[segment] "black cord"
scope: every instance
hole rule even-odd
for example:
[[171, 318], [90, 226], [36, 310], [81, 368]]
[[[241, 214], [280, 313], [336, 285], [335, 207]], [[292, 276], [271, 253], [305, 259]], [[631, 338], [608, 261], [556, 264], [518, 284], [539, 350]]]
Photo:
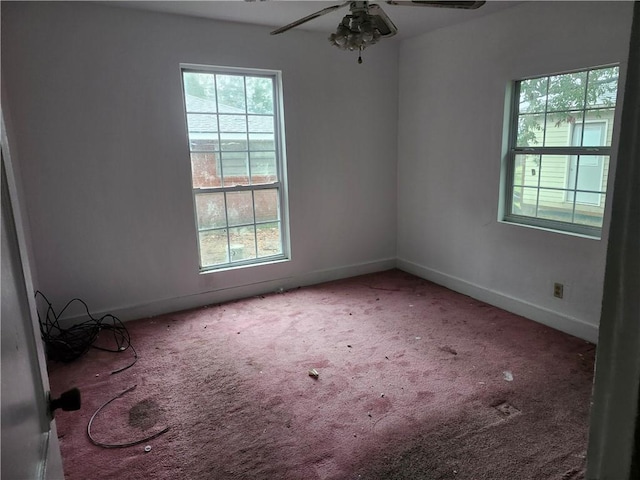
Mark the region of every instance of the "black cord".
[[[57, 315], [51, 304], [42, 292], [36, 290], [35, 294], [36, 300], [40, 297], [46, 304], [46, 315], [40, 316], [40, 309], [37, 309], [39, 323], [42, 338], [45, 344], [48, 358], [52, 360], [68, 363], [82, 356], [91, 348], [109, 352], [120, 353], [130, 349], [134, 352], [134, 359], [132, 363], [124, 367], [111, 372], [113, 374], [126, 370], [136, 363], [138, 356], [136, 351], [131, 342], [129, 333], [122, 321], [109, 313], [97, 319], [92, 316], [86, 303], [78, 298], [71, 299]], [[84, 306], [88, 320], [67, 328], [61, 327], [59, 320], [65, 311], [76, 302]], [[101, 331], [110, 331], [116, 348], [110, 348], [94, 345]]]

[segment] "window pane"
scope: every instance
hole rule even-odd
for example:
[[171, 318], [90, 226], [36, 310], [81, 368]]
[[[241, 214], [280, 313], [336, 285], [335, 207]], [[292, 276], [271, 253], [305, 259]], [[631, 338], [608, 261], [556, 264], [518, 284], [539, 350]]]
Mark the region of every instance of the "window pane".
[[247, 152], [221, 152], [221, 162], [224, 181], [224, 186], [249, 185], [248, 158]]
[[543, 142], [544, 115], [536, 114], [528, 114], [518, 116], [518, 127], [516, 145], [519, 147], [529, 147], [542, 146]]
[[246, 134], [240, 133], [226, 133], [221, 135], [221, 149], [224, 151], [247, 151], [247, 138]]
[[518, 185], [523, 186], [538, 186], [538, 171], [540, 163], [540, 155], [533, 155], [530, 154], [526, 155], [516, 155], [514, 174], [513, 181], [514, 186]]
[[274, 117], [270, 116], [265, 116], [249, 115], [248, 120], [249, 131], [256, 133], [274, 133]]
[[194, 188], [203, 188], [218, 187], [222, 185], [221, 178], [219, 174], [218, 169], [216, 154], [212, 153], [191, 153], [192, 184]]
[[[576, 195], [576, 202], [586, 204], [598, 204], [600, 201], [600, 194], [595, 192], [606, 192], [607, 180], [604, 169], [608, 162], [608, 156], [583, 155], [581, 156], [571, 156], [570, 160], [567, 184], [569, 189], [581, 190]], [[568, 198], [573, 202], [573, 194]]]
[[245, 227], [229, 228], [229, 236], [231, 256], [231, 262], [236, 262], [249, 259], [256, 258], [255, 227], [253, 226], [247, 226]]
[[[541, 158], [541, 162], [536, 172], [539, 177], [539, 186], [543, 188], [554, 188], [563, 189], [567, 188], [567, 174], [569, 163], [569, 156], [565, 155], [543, 155]], [[563, 196], [564, 192], [559, 195]]]
[[221, 132], [247, 132], [247, 123], [246, 116], [242, 115], [219, 115], [220, 129]]
[[246, 111], [245, 106], [245, 100], [244, 77], [232, 75], [216, 75], [216, 84], [218, 99], [218, 111], [221, 113], [243, 113]]
[[212, 75], [192, 72], [184, 72], [185, 103], [187, 112], [217, 112], [216, 108], [215, 89]]
[[575, 125], [576, 129], [573, 136], [573, 145], [581, 146], [611, 146], [612, 136], [612, 129], [614, 113], [614, 109], [605, 109], [601, 110], [587, 111], [587, 120], [584, 124], [580, 123]]
[[281, 237], [280, 222], [276, 222], [272, 223], [257, 225], [258, 257], [263, 257], [277, 255], [282, 253], [282, 244]]
[[217, 115], [197, 113], [191, 113], [187, 115], [188, 129], [190, 133], [194, 133], [198, 132], [209, 133], [216, 132], [218, 131], [217, 124]]
[[578, 111], [569, 111], [565, 112], [555, 112], [546, 116], [544, 147], [555, 146], [572, 146], [572, 133], [574, 125], [582, 123], [583, 119], [583, 113]]
[[266, 150], [271, 151], [275, 151], [275, 139], [273, 134], [259, 134], [249, 133], [249, 140], [250, 150], [255, 151]]
[[247, 97], [247, 109], [249, 113], [261, 113], [270, 114], [274, 112], [273, 105], [273, 82], [271, 78], [247, 77], [246, 81]]
[[539, 218], [565, 222], [573, 222], [573, 203], [566, 201], [566, 192], [561, 190], [554, 190], [540, 189], [539, 194], [538, 207], [536, 216]]
[[226, 227], [226, 218], [224, 197], [224, 193], [209, 193], [205, 194], [196, 194], [195, 198], [198, 227], [199, 230], [214, 228]]
[[577, 202], [580, 198], [580, 191], [577, 195], [576, 207], [575, 211], [574, 222], [582, 225], [586, 225], [596, 227], [602, 227], [603, 221], [605, 202], [605, 194], [599, 194], [596, 202], [590, 205]]
[[192, 152], [203, 151], [211, 152], [219, 150], [218, 136], [215, 134], [189, 133], [189, 139], [190, 149]]
[[603, 156], [583, 155], [578, 157], [578, 171], [576, 189], [581, 190], [602, 192], [606, 187], [603, 183]]
[[257, 190], [254, 192], [255, 204], [256, 222], [266, 222], [279, 220], [279, 197], [277, 189], [266, 189], [264, 190]]
[[228, 221], [230, 226], [242, 225], [252, 223], [254, 223], [254, 216], [252, 192], [250, 191], [243, 191], [239, 192], [230, 192], [226, 194], [228, 217]]
[[272, 183], [277, 181], [276, 155], [274, 151], [268, 152], [250, 152], [251, 171], [252, 179], [252, 184], [256, 185], [257, 184]]
[[558, 75], [549, 77], [549, 90], [547, 112], [558, 111], [563, 111], [584, 108], [585, 100], [586, 81], [587, 71]]
[[544, 113], [547, 99], [547, 87], [548, 77], [542, 77], [540, 78], [530, 79], [519, 82], [520, 84], [519, 109], [519, 113]]
[[217, 265], [229, 263], [229, 256], [227, 238], [227, 233], [226, 229], [203, 232], [200, 232], [199, 239], [201, 262], [202, 267], [214, 266]]
[[511, 213], [515, 215], [535, 216], [538, 190], [537, 188], [518, 187], [514, 187], [513, 192], [512, 206]]
[[606, 124], [603, 122], [591, 122], [587, 123], [579, 123], [574, 125], [572, 135], [572, 145], [579, 146], [604, 146], [606, 141]]
[[617, 90], [619, 71], [619, 67], [616, 66], [590, 71], [589, 74], [587, 89], [587, 108], [600, 107], [615, 106], [616, 102]]

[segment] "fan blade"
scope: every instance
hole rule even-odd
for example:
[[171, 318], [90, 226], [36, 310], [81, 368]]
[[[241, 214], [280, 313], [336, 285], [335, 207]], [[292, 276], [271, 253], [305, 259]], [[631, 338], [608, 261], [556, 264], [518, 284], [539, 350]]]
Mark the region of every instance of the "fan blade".
[[375, 21], [375, 27], [379, 30], [381, 37], [389, 37], [395, 35], [397, 32], [397, 28], [395, 25], [383, 10], [376, 4], [370, 4], [368, 10], [369, 14], [371, 18]]
[[277, 29], [271, 32], [271, 35], [275, 35], [289, 30], [321, 16], [339, 9], [350, 4], [352, 2], [348, 1], [341, 4], [327, 7], [319, 11], [304, 17], [298, 20], [287, 25]]
[[387, 0], [387, 3], [391, 5], [404, 6], [416, 6], [439, 7], [448, 8], [471, 9], [475, 9], [479, 8], [487, 2], [485, 1], [441, 1], [399, 0]]

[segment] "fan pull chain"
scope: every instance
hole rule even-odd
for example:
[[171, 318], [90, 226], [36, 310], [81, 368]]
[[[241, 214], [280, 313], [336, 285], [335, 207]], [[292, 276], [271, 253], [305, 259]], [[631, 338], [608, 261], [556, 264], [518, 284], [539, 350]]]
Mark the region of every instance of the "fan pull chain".
[[362, 47], [360, 45], [359, 49], [359, 53], [358, 62], [360, 64], [362, 64], [362, 59], [361, 55], [362, 51]]

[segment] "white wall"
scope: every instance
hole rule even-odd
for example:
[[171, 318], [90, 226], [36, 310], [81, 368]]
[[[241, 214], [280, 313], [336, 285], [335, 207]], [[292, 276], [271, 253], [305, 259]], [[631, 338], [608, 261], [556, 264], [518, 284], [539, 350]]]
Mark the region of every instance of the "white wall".
[[[94, 313], [109, 312], [128, 318], [205, 304], [395, 266], [396, 191], [397, 45], [386, 41], [367, 51], [362, 66], [356, 63], [357, 56], [330, 47], [324, 35], [294, 31], [273, 38], [265, 28], [78, 3], [2, 3], [2, 77], [9, 99], [14, 130], [13, 147], [19, 154], [23, 191], [33, 245], [36, 284], [57, 307], [75, 296], [85, 300]], [[292, 258], [290, 262], [199, 275], [190, 176], [179, 70], [180, 62], [283, 70], [289, 188]]]
[[[596, 341], [601, 306], [607, 235], [599, 241], [497, 222], [506, 86], [514, 79], [617, 62], [625, 63], [627, 58], [633, 2], [528, 2], [507, 10], [403, 42], [400, 50], [398, 194], [398, 264], [402, 268], [465, 293], [590, 340]], [[565, 298], [561, 300], [552, 297], [553, 281], [565, 284]], [[608, 225], [609, 209], [604, 220]]]
[[[355, 55], [329, 48], [323, 34], [294, 31], [273, 38], [265, 28], [76, 3], [2, 3], [2, 78], [9, 103], [33, 250], [36, 285], [58, 305], [75, 296], [85, 299], [95, 312], [110, 312], [131, 318], [391, 267], [396, 264], [401, 268], [521, 314], [591, 340], [596, 340], [602, 292], [607, 235], [600, 241], [536, 230], [497, 222], [499, 184], [506, 86], [512, 79], [616, 62], [626, 61], [632, 2], [528, 2], [507, 10], [403, 42], [398, 56], [395, 42], [385, 41], [366, 51], [364, 64], [358, 66]], [[283, 70], [293, 261], [199, 276], [178, 66], [181, 62], [277, 69]], [[551, 297], [554, 281], [565, 283], [565, 299]]]

